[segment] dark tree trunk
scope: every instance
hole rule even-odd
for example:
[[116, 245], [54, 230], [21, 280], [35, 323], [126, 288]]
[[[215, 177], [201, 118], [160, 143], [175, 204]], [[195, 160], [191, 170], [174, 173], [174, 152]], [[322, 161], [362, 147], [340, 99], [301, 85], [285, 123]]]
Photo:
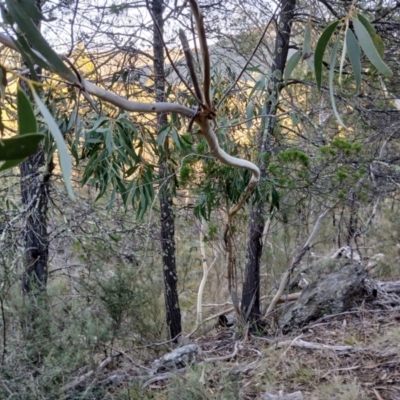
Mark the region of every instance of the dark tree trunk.
[[21, 190], [22, 202], [27, 211], [24, 229], [25, 249], [25, 257], [26, 261], [25, 270], [22, 279], [22, 289], [25, 294], [31, 293], [34, 294], [45, 291], [47, 282], [48, 244], [47, 219], [48, 197], [50, 172], [43, 175], [42, 169], [46, 164], [46, 158], [44, 149], [42, 146], [38, 153], [30, 157], [20, 165]]
[[[177, 340], [182, 331], [181, 324], [181, 318], [177, 285], [178, 278], [177, 275], [175, 253], [175, 240], [174, 236], [175, 224], [173, 208], [172, 194], [170, 188], [170, 172], [168, 166], [168, 139], [166, 139], [161, 156], [162, 161], [159, 167], [159, 179], [161, 186], [159, 195], [160, 201], [161, 225], [161, 240], [163, 264], [164, 288], [166, 311], [166, 321], [168, 326], [171, 339]], [[155, 19], [153, 40], [155, 88], [156, 94], [156, 101], [161, 102], [165, 100], [165, 82], [164, 59], [164, 50], [161, 36], [163, 32], [163, 21], [162, 17], [164, 5], [162, 0], [152, 0], [152, 11]], [[157, 123], [159, 128], [167, 123], [167, 116], [164, 112], [157, 115]]]
[[[271, 153], [271, 138], [274, 133], [276, 108], [279, 98], [279, 93], [284, 69], [287, 60], [292, 21], [293, 20], [296, 0], [282, 0], [282, 5], [277, 26], [277, 32], [271, 77], [271, 86], [267, 96], [271, 99], [267, 105], [266, 114], [273, 115], [266, 120], [265, 127], [260, 133], [259, 144], [259, 150], [260, 154]], [[256, 324], [260, 317], [260, 260], [262, 252], [262, 237], [265, 221], [265, 204], [262, 200], [255, 205], [251, 211], [249, 229], [249, 240], [246, 255], [247, 261], [245, 271], [245, 278], [243, 286], [242, 303], [242, 310], [243, 314], [247, 320]], [[266, 168], [263, 161], [259, 160], [259, 165], [261, 172], [261, 182], [265, 181], [267, 174]]]
[[[26, 210], [26, 218], [23, 230], [25, 245], [25, 269], [22, 278], [22, 288], [24, 295], [29, 293], [36, 295], [43, 293], [46, 289], [48, 270], [48, 243], [47, 220], [49, 181], [51, 175], [51, 171], [45, 167], [47, 163], [44, 146], [42, 145], [37, 153], [26, 160], [20, 165], [20, 179], [22, 203]], [[21, 86], [29, 96], [30, 92], [25, 82], [21, 81]], [[41, 11], [41, 0], [35, 0], [36, 5]], [[40, 21], [34, 21], [37, 26], [40, 30]]]

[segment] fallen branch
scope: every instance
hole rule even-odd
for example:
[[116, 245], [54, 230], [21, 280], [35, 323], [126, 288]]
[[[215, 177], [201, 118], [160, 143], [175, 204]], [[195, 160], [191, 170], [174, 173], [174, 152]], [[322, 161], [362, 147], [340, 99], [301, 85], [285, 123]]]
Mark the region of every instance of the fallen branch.
[[296, 339], [279, 342], [275, 345], [279, 348], [287, 346], [294, 347], [299, 347], [314, 350], [327, 350], [345, 352], [351, 352], [359, 349], [353, 346], [337, 345], [329, 345], [311, 342], [309, 342], [296, 338]]
[[73, 381], [65, 385], [60, 389], [65, 392], [66, 392], [77, 387], [87, 379], [94, 375], [94, 374], [99, 372], [112, 362], [114, 358], [110, 356], [108, 357], [102, 361], [96, 369], [91, 370], [88, 372], [80, 376]]
[[235, 342], [234, 351], [230, 354], [224, 356], [209, 358], [204, 359], [204, 362], [212, 362], [221, 361], [225, 361], [229, 360], [233, 358], [237, 355], [238, 351], [238, 342]]
[[178, 369], [172, 372], [168, 372], [161, 374], [158, 375], [150, 379], [143, 384], [143, 387], [146, 387], [156, 382], [174, 377], [178, 375], [179, 374], [181, 374], [186, 371], [186, 367], [184, 368]]

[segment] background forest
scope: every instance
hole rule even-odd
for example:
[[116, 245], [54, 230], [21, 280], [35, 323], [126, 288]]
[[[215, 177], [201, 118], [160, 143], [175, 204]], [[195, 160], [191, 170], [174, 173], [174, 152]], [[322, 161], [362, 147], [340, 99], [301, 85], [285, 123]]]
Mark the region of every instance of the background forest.
[[[0, 55], [0, 398], [9, 399], [371, 399], [399, 399], [400, 330], [398, 326], [400, 284], [388, 301], [360, 301], [353, 310], [303, 330], [281, 325], [282, 310], [309, 284], [341, 268], [339, 256], [366, 269], [371, 283], [399, 280], [400, 234], [399, 204], [400, 170], [400, 104], [399, 61], [400, 3], [393, 0], [361, 1], [290, 0], [170, 1], [7, 0], [1, 4]], [[174, 373], [153, 366], [154, 360], [174, 349], [195, 343], [199, 359], [191, 366], [181, 360]], [[329, 347], [310, 347], [292, 344], [300, 337]]]

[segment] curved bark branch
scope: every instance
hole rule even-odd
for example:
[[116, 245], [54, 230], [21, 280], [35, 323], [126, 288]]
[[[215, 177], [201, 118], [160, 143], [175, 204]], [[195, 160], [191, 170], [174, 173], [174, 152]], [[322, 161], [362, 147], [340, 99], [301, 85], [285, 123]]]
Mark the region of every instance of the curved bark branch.
[[[83, 79], [80, 83], [74, 73], [66, 74], [62, 73], [59, 71], [53, 71], [61, 77], [75, 85], [79, 86], [81, 89], [107, 102], [127, 111], [143, 113], [175, 112], [188, 117], [192, 117], [195, 111], [185, 106], [178, 104], [165, 102], [155, 103], [144, 103], [131, 101], [99, 87]], [[12, 39], [3, 33], [0, 33], [0, 43], [13, 50], [19, 52]], [[43, 58], [39, 52], [33, 50], [39, 57]]]

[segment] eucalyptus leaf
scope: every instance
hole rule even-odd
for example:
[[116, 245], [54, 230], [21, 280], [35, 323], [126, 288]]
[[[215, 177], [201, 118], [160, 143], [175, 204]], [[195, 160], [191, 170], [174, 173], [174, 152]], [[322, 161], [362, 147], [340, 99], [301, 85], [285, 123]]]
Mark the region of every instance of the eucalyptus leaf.
[[284, 72], [284, 80], [287, 81], [290, 77], [293, 71], [299, 62], [302, 56], [302, 54], [300, 51], [296, 51], [290, 58], [287, 62], [286, 65]]
[[29, 43], [38, 51], [54, 70], [70, 77], [71, 81], [75, 81], [75, 76], [66, 66], [58, 55], [54, 51], [41, 34], [37, 26], [33, 22], [26, 12], [24, 6], [19, 2], [12, 0], [5, 0], [9, 12], [17, 24], [20, 31], [24, 34], [26, 38], [29, 38]]
[[315, 72], [318, 91], [321, 89], [322, 79], [322, 70], [324, 53], [332, 35], [338, 25], [340, 21], [335, 21], [326, 28], [322, 34], [319, 39], [315, 51], [314, 58]]
[[331, 55], [330, 63], [329, 78], [329, 90], [332, 107], [333, 110], [337, 120], [343, 127], [347, 129], [347, 128], [344, 124], [339, 114], [337, 109], [336, 104], [334, 93], [333, 83], [335, 70], [336, 60], [337, 53], [339, 44], [339, 39], [335, 42]]
[[5, 170], [10, 169], [17, 166], [27, 159], [27, 157], [24, 158], [5, 161], [0, 167], [0, 172], [4, 171]]
[[311, 44], [311, 27], [309, 23], [308, 23], [305, 28], [305, 32], [303, 45], [302, 50], [302, 55], [304, 60], [308, 58], [309, 58], [312, 53]]
[[361, 82], [362, 78], [361, 73], [361, 61], [360, 59], [361, 55], [361, 51], [358, 43], [356, 38], [351, 29], [347, 29], [346, 33], [346, 37], [347, 51], [353, 70], [356, 84], [356, 88], [355, 92], [358, 92]]
[[30, 156], [34, 154], [38, 151], [40, 142], [44, 139], [44, 135], [36, 133], [32, 133], [21, 136], [4, 139], [0, 139], [0, 161], [20, 160]]
[[32, 108], [31, 102], [24, 91], [18, 86], [17, 95], [18, 121], [19, 125], [19, 135], [23, 135], [38, 131], [36, 118], [34, 112]]
[[375, 29], [364, 15], [358, 12], [357, 16], [359, 20], [364, 26], [365, 28], [368, 32], [381, 58], [383, 58], [384, 54], [384, 51], [385, 47], [382, 39], [377, 33]]
[[40, 111], [44, 118], [57, 145], [59, 153], [60, 164], [63, 175], [65, 185], [68, 193], [72, 200], [74, 196], [73, 190], [71, 185], [72, 165], [71, 161], [64, 139], [56, 122], [45, 105], [44, 104], [34, 90], [31, 91]]
[[253, 123], [252, 119], [254, 116], [254, 112], [253, 103], [254, 102], [250, 101], [247, 106], [246, 108], [247, 124], [247, 128], [250, 129]]
[[369, 33], [362, 23], [360, 22], [358, 18], [353, 18], [352, 20], [355, 31], [359, 42], [364, 52], [371, 63], [377, 68], [379, 72], [386, 76], [391, 76], [392, 72], [388, 66], [384, 62], [378, 52]]

